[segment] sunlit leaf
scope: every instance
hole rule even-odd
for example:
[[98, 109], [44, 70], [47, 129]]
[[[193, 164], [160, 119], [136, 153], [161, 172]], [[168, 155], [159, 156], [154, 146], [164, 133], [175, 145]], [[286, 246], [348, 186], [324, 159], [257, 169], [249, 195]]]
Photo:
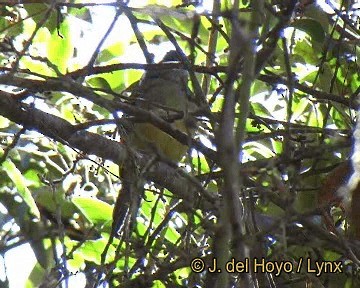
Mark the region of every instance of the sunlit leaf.
[[[99, 265], [101, 262], [101, 253], [104, 249], [106, 245], [106, 243], [105, 239], [101, 239], [97, 240], [94, 240], [86, 241], [77, 251], [82, 254], [82, 256], [86, 261], [90, 261], [94, 263]], [[108, 255], [110, 255], [114, 252], [111, 248]]]
[[112, 206], [98, 199], [86, 197], [73, 197], [72, 202], [79, 208], [89, 221], [95, 225], [102, 225], [109, 222], [112, 218], [112, 214], [113, 210]]
[[117, 57], [118, 57], [124, 53], [124, 46], [122, 42], [117, 42], [109, 46], [100, 52], [97, 58], [97, 60], [99, 63], [103, 63], [111, 60]]
[[99, 88], [104, 89], [110, 91], [111, 91], [111, 88], [107, 80], [102, 77], [93, 77], [88, 80], [87, 79], [87, 83], [91, 86], [95, 88]]
[[21, 172], [16, 166], [9, 158], [2, 163], [2, 167], [5, 172], [6, 172], [8, 176], [15, 185], [19, 194], [20, 194], [24, 201], [28, 206], [30, 210], [31, 213], [38, 218], [40, 218], [40, 213], [32, 195], [30, 191], [27, 186], [26, 180], [22, 174]]
[[88, 7], [84, 7], [80, 8], [76, 7], [77, 8], [69, 8], [69, 13], [77, 18], [87, 22], [90, 23], [92, 23], [92, 16], [90, 10], [89, 11]]
[[73, 54], [73, 50], [74, 48], [73, 44], [73, 40], [70, 33], [71, 25], [70, 21], [66, 20], [61, 24], [59, 32], [56, 30], [52, 33], [50, 41], [48, 44], [47, 49], [48, 57], [51, 62], [58, 67], [59, 71], [64, 75], [67, 71], [70, 58]]
[[10, 121], [6, 118], [2, 116], [0, 116], [0, 129], [8, 127], [10, 123]]

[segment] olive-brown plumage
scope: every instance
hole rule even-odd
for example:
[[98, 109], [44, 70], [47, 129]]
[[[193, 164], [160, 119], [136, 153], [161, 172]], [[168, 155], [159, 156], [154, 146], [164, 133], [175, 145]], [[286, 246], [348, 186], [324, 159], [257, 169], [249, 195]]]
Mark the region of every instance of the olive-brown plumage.
[[[191, 100], [191, 92], [187, 86], [188, 80], [188, 71], [178, 68], [176, 69], [171, 69], [147, 71], [139, 82], [138, 87], [133, 88], [131, 98], [134, 98], [134, 105], [153, 113], [164, 119], [169, 119], [169, 117], [177, 114], [183, 116], [175, 117], [176, 120], [168, 122], [175, 128], [191, 136], [194, 130], [194, 118], [189, 114], [194, 111], [196, 106]], [[139, 172], [139, 168], [133, 160], [130, 155], [121, 170], [122, 187], [114, 208], [113, 217], [113, 233], [119, 233], [124, 224], [128, 224], [128, 231], [131, 231], [135, 221], [143, 194], [144, 181]], [[182, 144], [174, 138], [150, 123], [134, 123], [131, 130], [125, 138], [125, 145], [142, 153], [158, 155], [174, 162], [179, 162], [186, 152], [187, 146]], [[161, 62], [180, 61], [176, 51], [169, 51]]]

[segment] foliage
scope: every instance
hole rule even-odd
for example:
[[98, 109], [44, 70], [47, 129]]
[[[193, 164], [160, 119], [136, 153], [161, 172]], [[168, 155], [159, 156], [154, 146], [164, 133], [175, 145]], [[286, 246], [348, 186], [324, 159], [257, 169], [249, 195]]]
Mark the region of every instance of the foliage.
[[[19, 4], [15, 1], [2, 1], [0, 5], [0, 155], [1, 255], [19, 245], [29, 242], [38, 262], [29, 277], [26, 287], [66, 287], [72, 275], [83, 272], [89, 288], [106, 283], [111, 287], [315, 287], [359, 287], [359, 241], [356, 222], [350, 219], [355, 205], [342, 206], [347, 212], [333, 206], [331, 215], [323, 212], [329, 207], [330, 190], [336, 193], [337, 183], [321, 188], [326, 173], [350, 157], [359, 93], [359, 15], [354, 1], [329, 1], [328, 6], [319, 6], [311, 1], [277, 0], [245, 1], [214, 0], [212, 10], [201, 10], [208, 1], [175, 1], [169, 6], [162, 6], [166, 1], [144, 1], [142, 7], [120, 1], [105, 4], [86, 1], [32, 1], [28, 4]], [[147, 180], [146, 189], [133, 232], [112, 240], [112, 209], [122, 185], [118, 170], [123, 164], [127, 152], [118, 134], [121, 120], [115, 115], [146, 119], [188, 147], [188, 153], [177, 166], [165, 159], [137, 151], [140, 156], [137, 164]], [[167, 126], [169, 119], [155, 119], [133, 106], [127, 88], [140, 79], [143, 70], [164, 69], [165, 64], [152, 64], [152, 58], [161, 56], [168, 48], [182, 52], [182, 63], [173, 66], [187, 68], [191, 79], [189, 85], [200, 108], [195, 112], [200, 127], [193, 139], [187, 139], [184, 133]], [[257, 268], [250, 264], [248, 274], [243, 271], [225, 272], [234, 262], [246, 259], [251, 263], [256, 259], [268, 262], [266, 273], [251, 273]], [[318, 263], [328, 263], [327, 270], [315, 275]], [[210, 273], [215, 258], [223, 273]], [[282, 274], [270, 267], [282, 264]], [[343, 273], [332, 273], [338, 263]], [[344, 188], [347, 196], [351, 199], [351, 190]]]

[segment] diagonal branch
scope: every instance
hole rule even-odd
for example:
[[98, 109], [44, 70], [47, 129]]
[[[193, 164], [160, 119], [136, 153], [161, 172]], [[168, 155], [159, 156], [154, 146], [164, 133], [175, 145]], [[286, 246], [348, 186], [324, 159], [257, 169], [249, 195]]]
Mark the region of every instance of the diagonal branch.
[[115, 163], [119, 163], [123, 162], [126, 156], [126, 149], [119, 143], [96, 134], [82, 130], [78, 131], [75, 126], [60, 117], [47, 113], [23, 103], [20, 103], [11, 97], [11, 94], [1, 91], [0, 92], [0, 115], [1, 115], [16, 123], [21, 125], [25, 128], [31, 130], [35, 130], [42, 134], [62, 143], [63, 143], [80, 150], [88, 154], [93, 154], [112, 161]]
[[[20, 125], [29, 130], [34, 130], [50, 138], [79, 150], [87, 154], [92, 154], [115, 163], [119, 164], [123, 163], [127, 156], [128, 151], [124, 145], [120, 143], [104, 137], [100, 135], [83, 130], [78, 130], [77, 125], [73, 125], [67, 121], [57, 116], [42, 111], [25, 103], [20, 103], [14, 99], [10, 93], [0, 91], [0, 114], [10, 120]], [[204, 192], [199, 182], [195, 183], [194, 179], [189, 179], [178, 170], [170, 165], [163, 162], [158, 162], [149, 169], [144, 175], [146, 179], [166, 188], [180, 198], [191, 203], [198, 192]], [[202, 193], [206, 200], [203, 206], [206, 209], [213, 209], [216, 204], [216, 197], [206, 193]], [[136, 153], [133, 157], [136, 157], [136, 162], [141, 167], [148, 165], [150, 156], [145, 154]]]

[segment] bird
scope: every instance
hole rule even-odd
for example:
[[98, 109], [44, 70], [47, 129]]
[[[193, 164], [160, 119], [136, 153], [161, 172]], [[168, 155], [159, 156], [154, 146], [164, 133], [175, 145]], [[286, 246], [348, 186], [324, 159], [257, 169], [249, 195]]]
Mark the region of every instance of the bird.
[[[197, 105], [193, 99], [192, 93], [188, 86], [189, 76], [188, 71], [183, 68], [170, 68], [172, 69], [154, 70], [149, 70], [145, 72], [137, 85], [131, 89], [132, 91], [130, 98], [134, 106], [141, 108], [153, 113], [157, 116], [165, 119], [169, 118], [169, 115], [180, 114], [175, 120], [168, 120], [172, 127], [186, 133], [190, 140], [196, 129], [196, 118], [190, 114], [196, 110]], [[134, 158], [130, 155], [123, 166], [120, 170], [120, 177], [122, 180], [122, 187], [115, 204], [113, 216], [112, 234], [118, 235], [125, 230], [128, 234], [132, 231], [144, 192], [144, 186], [145, 182], [140, 175], [139, 168]], [[179, 162], [186, 152], [189, 147], [158, 128], [151, 123], [143, 122], [136, 122], [131, 125], [124, 137], [124, 145], [130, 149], [134, 149], [141, 153], [158, 156], [162, 159], [166, 159], [175, 162]], [[181, 62], [181, 58], [177, 51], [171, 49], [159, 63], [177, 62]]]

